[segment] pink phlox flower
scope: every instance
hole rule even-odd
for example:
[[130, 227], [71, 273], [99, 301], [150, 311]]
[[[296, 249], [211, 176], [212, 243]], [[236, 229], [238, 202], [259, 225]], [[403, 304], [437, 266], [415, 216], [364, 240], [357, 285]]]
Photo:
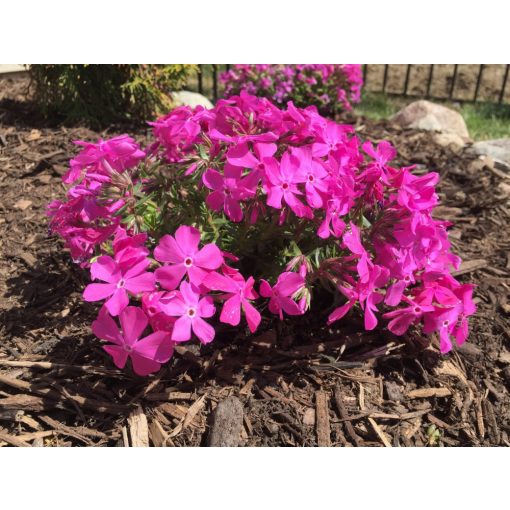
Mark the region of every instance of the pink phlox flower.
[[93, 280], [101, 280], [107, 283], [91, 283], [85, 289], [83, 295], [84, 300], [90, 302], [98, 301], [106, 299], [105, 306], [111, 315], [116, 316], [129, 305], [129, 294], [136, 295], [145, 292], [150, 292], [154, 290], [155, 286], [155, 278], [153, 273], [145, 271], [152, 261], [146, 258], [140, 260], [134, 265], [128, 268], [123, 264], [123, 260], [115, 261], [111, 256], [103, 255], [96, 260], [91, 266], [91, 276]]
[[293, 297], [298, 291], [304, 287], [305, 281], [301, 274], [293, 272], [284, 272], [279, 275], [276, 283], [272, 288], [266, 280], [261, 280], [259, 291], [261, 296], [270, 299], [268, 307], [271, 313], [278, 315], [283, 321], [283, 312], [289, 315], [302, 315], [303, 311], [299, 304], [294, 301]]
[[373, 266], [373, 264], [368, 253], [361, 242], [361, 231], [354, 223], [350, 222], [350, 230], [344, 233], [343, 238], [343, 244], [354, 254], [359, 258], [357, 265], [357, 269], [361, 282], [366, 283], [370, 275], [370, 270]]
[[200, 232], [192, 226], [180, 226], [175, 233], [175, 237], [168, 235], [163, 236], [154, 251], [155, 259], [167, 264], [155, 271], [157, 281], [166, 289], [173, 290], [178, 287], [183, 277], [187, 274], [190, 282], [197, 286], [201, 284], [206, 275], [211, 271], [219, 268], [223, 262], [223, 257], [218, 247], [214, 243], [207, 244], [199, 250]]
[[394, 159], [397, 155], [397, 151], [392, 145], [392, 144], [386, 141], [381, 141], [375, 148], [371, 141], [366, 141], [362, 146], [365, 153], [369, 155], [380, 168], [385, 169], [387, 168], [387, 164]]
[[299, 160], [287, 152], [282, 157], [280, 164], [273, 160], [267, 160], [266, 169], [266, 174], [267, 180], [266, 184], [267, 196], [267, 204], [272, 207], [278, 209], [282, 209], [282, 201], [284, 201], [294, 213], [299, 217], [313, 218], [313, 213], [310, 208], [302, 203], [296, 196], [304, 194], [298, 189], [298, 184], [306, 182], [306, 177], [300, 168]]
[[252, 333], [256, 331], [261, 321], [261, 315], [251, 303], [251, 300], [257, 299], [258, 295], [253, 289], [254, 283], [254, 278], [250, 276], [247, 280], [238, 272], [229, 268], [229, 274], [220, 274], [216, 272], [211, 273], [204, 279], [204, 285], [211, 290], [225, 293], [224, 299], [226, 299], [220, 317], [221, 322], [236, 326], [240, 323], [241, 307], [244, 312], [249, 328]]
[[144, 376], [158, 371], [162, 363], [166, 363], [171, 357], [173, 353], [173, 344], [169, 333], [164, 331], [157, 331], [143, 338], [140, 338], [149, 323], [142, 309], [132, 306], [127, 306], [119, 315], [121, 329], [120, 331], [116, 323], [108, 314], [105, 308], [102, 308], [97, 319], [92, 324], [92, 331], [98, 338], [112, 342], [102, 348], [112, 356], [115, 365], [121, 369], [125, 367], [128, 357], [131, 359], [134, 372], [140, 376]]
[[425, 175], [419, 177], [415, 176], [405, 169], [403, 169], [400, 185], [397, 197], [398, 203], [411, 211], [421, 211], [430, 210], [438, 204], [438, 197], [435, 190], [435, 186], [439, 180], [439, 175], [435, 172], [431, 172]]
[[85, 148], [70, 162], [70, 169], [63, 177], [64, 183], [72, 183], [81, 178], [84, 170], [88, 174], [109, 175], [108, 167], [112, 168], [118, 172], [122, 172], [137, 165], [147, 155], [140, 148], [134, 139], [125, 134], [105, 141], [101, 139], [97, 144], [81, 141], [75, 141], [74, 143]]
[[396, 335], [400, 336], [404, 334], [411, 325], [419, 323], [422, 319], [425, 313], [434, 311], [435, 307], [431, 305], [431, 300], [430, 296], [424, 295], [412, 298], [405, 296], [402, 298], [409, 306], [389, 312], [382, 316], [386, 319], [391, 319], [387, 326], [389, 330]]
[[325, 127], [319, 135], [319, 141], [312, 144], [312, 153], [314, 157], [322, 157], [328, 155], [328, 154], [337, 150], [344, 144], [347, 139], [347, 134], [353, 132], [353, 127], [346, 125], [342, 125], [332, 121], [328, 121]]
[[121, 265], [121, 269], [128, 269], [149, 255], [149, 251], [145, 246], [147, 239], [147, 233], [141, 233], [133, 235], [128, 234], [125, 229], [119, 228], [116, 232], [112, 245], [114, 253], [114, 260]]
[[323, 196], [328, 192], [328, 185], [325, 179], [328, 175], [327, 171], [320, 160], [314, 159], [310, 148], [294, 148], [291, 153], [298, 159], [300, 167], [299, 172], [303, 174], [305, 179], [305, 188], [307, 203], [313, 208], [319, 208], [323, 206]]
[[168, 316], [163, 310], [162, 306], [169, 302], [176, 295], [176, 291], [167, 292], [159, 291], [154, 291], [156, 292], [144, 293], [141, 300], [143, 309], [147, 316], [151, 327], [156, 331], [163, 330], [172, 333], [174, 324], [176, 321], [175, 317]]
[[211, 342], [214, 338], [215, 334], [215, 329], [202, 318], [211, 318], [215, 314], [215, 309], [212, 298], [208, 296], [201, 298], [199, 289], [191, 283], [183, 281], [174, 296], [164, 303], [160, 303], [160, 306], [165, 313], [170, 316], [178, 317], [174, 325], [172, 336], [172, 340], [176, 342], [182, 342], [190, 339], [192, 331], [202, 343], [206, 344]]
[[254, 196], [257, 183], [253, 181], [250, 175], [242, 178], [242, 168], [226, 163], [224, 167], [223, 174], [213, 169], [208, 169], [204, 174], [202, 178], [203, 182], [207, 188], [214, 190], [206, 197], [206, 203], [212, 210], [217, 211], [223, 210], [229, 219], [235, 222], [240, 222], [243, 218], [243, 211], [239, 202], [242, 200], [246, 200]]

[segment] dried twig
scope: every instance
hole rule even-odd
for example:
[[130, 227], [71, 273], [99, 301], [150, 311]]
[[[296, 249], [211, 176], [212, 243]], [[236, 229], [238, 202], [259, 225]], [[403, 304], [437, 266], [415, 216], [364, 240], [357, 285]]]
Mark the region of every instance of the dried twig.
[[345, 421], [345, 425], [346, 431], [349, 436], [356, 446], [360, 446], [360, 440], [355, 432], [351, 422], [349, 420], [349, 416], [345, 407], [343, 400], [342, 394], [342, 390], [339, 384], [335, 385], [334, 395], [335, 401], [339, 414], [340, 418]]
[[329, 407], [328, 409], [328, 395], [323, 390], [315, 392], [316, 408], [316, 423], [318, 446], [323, 447], [328, 447], [331, 445], [330, 434]]

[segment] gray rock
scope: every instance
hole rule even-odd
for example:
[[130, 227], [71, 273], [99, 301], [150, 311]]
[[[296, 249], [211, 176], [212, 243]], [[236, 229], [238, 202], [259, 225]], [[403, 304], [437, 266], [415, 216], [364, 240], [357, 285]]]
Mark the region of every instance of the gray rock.
[[510, 169], [510, 138], [504, 138], [500, 139], [491, 140], [476, 142], [468, 149], [478, 155], [489, 156], [495, 161]]
[[408, 105], [393, 116], [391, 120], [403, 127], [433, 131], [457, 135], [463, 142], [469, 142], [470, 138], [468, 130], [464, 120], [461, 114], [447, 107], [424, 100], [418, 100]]
[[212, 427], [208, 439], [208, 445], [211, 447], [235, 447], [239, 445], [241, 437], [241, 433], [243, 422], [243, 406], [240, 400], [233, 395], [218, 403], [214, 413]]
[[455, 152], [459, 151], [465, 146], [465, 142], [462, 137], [454, 133], [445, 133], [439, 132], [434, 135], [434, 141], [438, 144], [444, 147], [448, 147]]
[[172, 98], [177, 106], [189, 106], [193, 108], [199, 105], [203, 106], [205, 108], [210, 109], [214, 107], [210, 100], [201, 94], [185, 90], [180, 91], [171, 93]]

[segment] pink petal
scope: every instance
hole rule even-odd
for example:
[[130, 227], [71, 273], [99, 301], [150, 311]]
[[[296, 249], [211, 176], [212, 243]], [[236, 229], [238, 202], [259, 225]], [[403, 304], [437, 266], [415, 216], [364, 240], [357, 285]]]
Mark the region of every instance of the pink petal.
[[117, 283], [120, 278], [119, 268], [116, 263], [111, 257], [107, 256], [100, 256], [91, 266], [90, 270], [92, 279], [98, 279], [110, 283]]
[[195, 265], [193, 265], [187, 269], [188, 276], [191, 283], [198, 287], [200, 286], [209, 273], [209, 271], [202, 269]]
[[112, 356], [114, 364], [120, 369], [122, 369], [125, 367], [128, 356], [127, 350], [126, 352], [123, 347], [121, 347], [114, 345], [106, 345], [102, 347], [106, 352]]
[[240, 323], [240, 316], [241, 300], [239, 294], [237, 294], [228, 299], [224, 304], [220, 317], [221, 322], [235, 326]]
[[279, 301], [282, 308], [284, 312], [288, 315], [294, 316], [298, 315], [302, 315], [304, 312], [297, 303], [290, 298], [288, 297], [280, 297]]
[[100, 313], [99, 317], [92, 323], [92, 331], [94, 335], [103, 340], [109, 341], [118, 345], [123, 345], [124, 343], [122, 336], [115, 322], [108, 313]]
[[234, 179], [232, 180], [236, 181], [240, 179], [242, 174], [243, 168], [241, 167], [234, 166], [228, 163], [226, 163], [224, 167], [224, 172], [225, 178], [230, 179]]
[[173, 237], [169, 235], [164, 235], [161, 239], [158, 245], [154, 250], [154, 255], [156, 259], [161, 262], [168, 262], [176, 264], [180, 263], [184, 260], [185, 256], [181, 248], [177, 242]]
[[214, 191], [206, 197], [206, 203], [209, 208], [215, 211], [221, 211], [223, 207], [225, 199], [225, 195], [223, 191]]
[[206, 245], [194, 256], [193, 261], [194, 264], [200, 267], [212, 270], [219, 268], [223, 264], [224, 260], [221, 251], [215, 244], [211, 243]]
[[198, 250], [198, 246], [200, 242], [201, 233], [195, 228], [190, 226], [180, 226], [175, 233], [175, 239], [185, 256], [191, 256], [195, 254]]
[[134, 306], [128, 306], [121, 312], [119, 317], [123, 333], [124, 339], [127, 344], [132, 346], [140, 337], [147, 326], [148, 322], [146, 315], [141, 308]]
[[92, 302], [101, 300], [105, 299], [110, 296], [116, 291], [117, 287], [115, 283], [107, 283], [103, 284], [97, 283], [92, 283], [87, 286], [84, 291], [83, 295], [83, 299], [88, 302]]
[[230, 148], [227, 153], [227, 161], [232, 165], [244, 168], [253, 168], [260, 162], [253, 155], [250, 151], [247, 143], [241, 143], [237, 145]]
[[212, 272], [207, 275], [203, 282], [203, 285], [212, 290], [226, 292], [230, 293], [234, 293], [238, 292], [239, 288], [236, 282], [231, 278], [220, 274], [216, 272]]
[[242, 304], [250, 331], [253, 333], [256, 331], [261, 321], [261, 316], [257, 309], [247, 300], [243, 300]]
[[169, 290], [173, 290], [177, 288], [183, 277], [186, 273], [186, 269], [184, 264], [178, 264], [166, 266], [156, 269], [155, 274], [156, 279], [165, 289]]
[[277, 149], [277, 145], [273, 143], [254, 143], [254, 149], [260, 161], [267, 157], [272, 157], [275, 153]]
[[144, 272], [146, 268], [151, 264], [150, 259], [144, 258], [134, 265], [128, 270], [123, 274], [123, 278], [127, 280], [137, 276]]
[[129, 300], [127, 292], [121, 288], [117, 288], [110, 299], [106, 301], [104, 305], [112, 316], [118, 316], [122, 310], [126, 308], [129, 304]]
[[270, 285], [267, 281], [262, 279], [259, 288], [259, 292], [261, 296], [268, 298], [269, 298], [273, 295], [272, 289]]
[[227, 197], [225, 200], [225, 213], [230, 220], [234, 222], [238, 222], [242, 221], [243, 217], [243, 212], [240, 205], [238, 201]]
[[211, 317], [215, 314], [216, 308], [215, 308], [213, 299], [209, 295], [200, 300], [198, 306], [198, 312], [199, 316], [207, 318]]
[[183, 300], [187, 306], [197, 307], [199, 302], [200, 294], [198, 288], [191, 283], [183, 281], [180, 287], [180, 291], [182, 295]]
[[165, 331], [158, 331], [151, 334], [137, 342], [133, 349], [139, 355], [161, 363], [166, 363], [171, 357], [173, 353], [173, 343], [171, 340], [171, 335]]
[[180, 316], [186, 314], [187, 307], [183, 300], [181, 295], [179, 294], [169, 300], [164, 302], [160, 300], [160, 307], [164, 313], [170, 316]]
[[353, 307], [354, 303], [353, 301], [348, 301], [348, 302], [341, 306], [337, 308], [329, 315], [328, 320], [328, 324], [330, 324], [340, 319], [346, 315], [349, 310]]
[[133, 294], [138, 294], [144, 292], [152, 292], [155, 288], [155, 274], [153, 273], [147, 272], [134, 277], [129, 279], [125, 281], [125, 288]]
[[186, 315], [184, 315], [175, 322], [174, 327], [172, 334], [172, 340], [177, 342], [188, 341], [191, 337], [191, 319]]
[[142, 356], [134, 352], [130, 355], [132, 362], [134, 371], [137, 375], [144, 376], [154, 373], [160, 370], [161, 364], [155, 361]]
[[202, 343], [206, 344], [212, 341], [215, 335], [215, 331], [213, 327], [209, 324], [199, 317], [195, 317], [192, 321], [192, 326], [194, 334], [197, 336]]
[[280, 295], [287, 296], [291, 296], [299, 290], [305, 283], [303, 278], [300, 274], [292, 272], [284, 272], [279, 276], [276, 287]]
[[279, 209], [281, 209], [282, 205], [283, 192], [281, 188], [279, 186], [275, 186], [270, 188], [269, 189], [267, 195], [267, 204], [272, 207]]
[[224, 177], [217, 171], [212, 169], [208, 169], [203, 175], [202, 180], [206, 187], [213, 190], [221, 190], [223, 187]]

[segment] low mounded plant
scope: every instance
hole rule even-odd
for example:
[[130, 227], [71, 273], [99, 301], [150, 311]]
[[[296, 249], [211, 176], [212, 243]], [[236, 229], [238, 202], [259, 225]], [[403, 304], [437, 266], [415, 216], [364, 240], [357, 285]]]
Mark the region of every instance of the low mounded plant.
[[71, 122], [86, 121], [93, 125], [100, 126], [124, 120], [142, 120], [167, 111], [172, 105], [169, 92], [182, 89], [191, 72], [197, 68], [193, 65], [173, 64], [154, 65], [150, 64], [121, 64], [95, 65], [87, 64], [35, 64], [30, 66], [30, 74], [35, 93], [35, 99], [44, 115], [62, 117]]
[[268, 98], [279, 106], [284, 106], [290, 99], [297, 107], [316, 106], [321, 114], [332, 116], [340, 111], [352, 109], [352, 103], [359, 103], [363, 82], [361, 65], [356, 64], [238, 64], [220, 75], [220, 80], [225, 86], [225, 96], [237, 95], [242, 91], [255, 95]]
[[252, 333], [259, 327], [263, 312], [283, 317], [330, 310], [328, 323], [335, 323], [354, 310], [363, 313], [365, 329], [372, 330], [382, 321], [394, 335], [404, 335], [409, 328], [422, 328], [424, 334], [439, 333], [441, 352], [452, 349], [452, 338], [461, 345], [468, 336], [468, 317], [476, 311], [472, 298], [473, 285], [459, 283], [449, 272], [460, 265], [460, 258], [451, 252], [446, 223], [431, 217], [439, 198], [435, 191], [438, 173], [413, 174], [413, 167], [398, 168], [390, 165], [397, 152], [388, 142], [362, 144], [351, 128], [323, 118], [314, 107], [299, 109], [291, 102], [282, 110], [268, 100], [243, 93], [217, 103], [214, 109], [178, 107], [152, 124], [155, 142], [143, 149], [127, 134], [95, 143], [75, 142], [83, 149], [72, 161], [63, 181], [70, 186], [66, 201], [53, 201], [49, 206], [51, 232], [61, 234], [75, 261], [90, 271], [91, 281], [83, 293], [84, 301], [104, 303], [91, 331], [107, 343], [104, 347], [118, 368], [123, 368], [130, 357], [135, 373], [145, 375], [156, 371], [171, 358], [174, 344], [197, 338], [203, 343], [214, 341], [216, 321], [238, 327], [245, 322]]

